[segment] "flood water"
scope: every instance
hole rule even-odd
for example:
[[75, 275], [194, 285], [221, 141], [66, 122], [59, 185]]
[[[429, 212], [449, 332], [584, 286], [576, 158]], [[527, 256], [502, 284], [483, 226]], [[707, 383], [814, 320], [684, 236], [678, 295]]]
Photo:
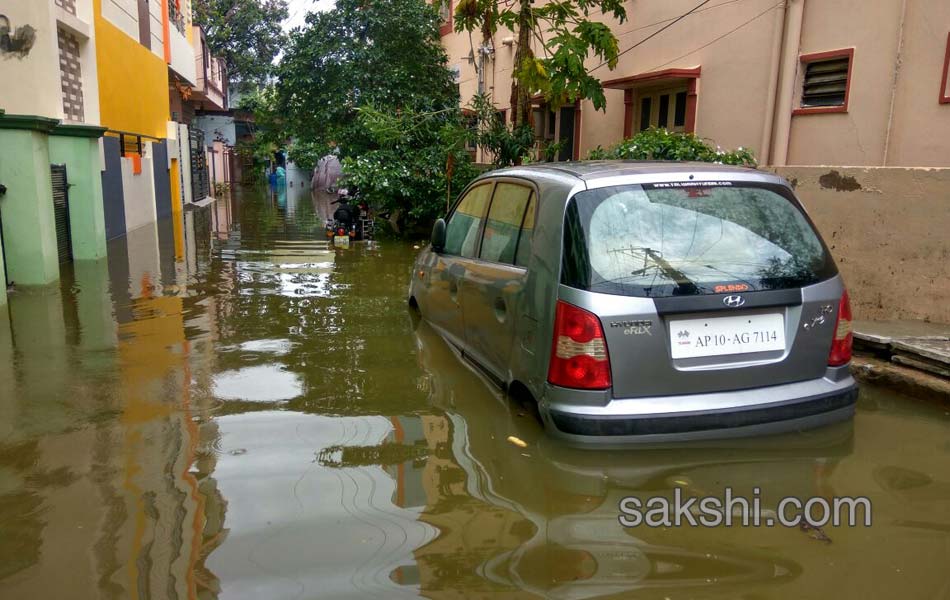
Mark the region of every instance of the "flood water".
[[[5, 598], [535, 598], [950, 598], [950, 408], [864, 387], [854, 423], [788, 436], [657, 449], [595, 451], [571, 448], [546, 437], [530, 413], [509, 401], [458, 358], [430, 328], [413, 320], [404, 300], [414, 252], [411, 244], [386, 241], [347, 250], [324, 251], [322, 224], [306, 189], [279, 195], [240, 189], [233, 198], [111, 243], [109, 261], [66, 265], [61, 290], [15, 291], [0, 316], [0, 597]], [[625, 496], [721, 495], [726, 486], [746, 495], [759, 486], [764, 507], [774, 507], [782, 496], [868, 496], [874, 504], [871, 527], [824, 527], [824, 535], [795, 527], [622, 528], [617, 503]], [[525, 448], [507, 442], [509, 435], [525, 441]]]

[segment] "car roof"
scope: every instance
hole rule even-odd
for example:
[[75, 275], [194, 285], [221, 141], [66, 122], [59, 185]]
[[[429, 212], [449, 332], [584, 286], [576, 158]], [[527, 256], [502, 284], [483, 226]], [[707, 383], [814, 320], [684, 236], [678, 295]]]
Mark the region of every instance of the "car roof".
[[533, 175], [543, 175], [577, 179], [587, 182], [592, 182], [598, 179], [631, 176], [662, 176], [666, 174], [674, 175], [685, 173], [715, 173], [719, 175], [742, 174], [744, 179], [755, 178], [767, 182], [778, 182], [782, 179], [767, 172], [748, 167], [733, 166], [714, 163], [675, 161], [594, 160], [587, 161], [541, 163], [500, 169], [485, 173], [482, 177], [511, 176], [520, 176], [529, 178]]

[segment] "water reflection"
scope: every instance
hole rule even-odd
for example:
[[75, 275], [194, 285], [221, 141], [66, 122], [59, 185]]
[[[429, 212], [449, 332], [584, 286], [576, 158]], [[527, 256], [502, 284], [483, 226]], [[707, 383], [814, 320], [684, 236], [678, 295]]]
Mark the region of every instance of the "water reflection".
[[214, 377], [215, 397], [225, 400], [237, 400], [263, 402], [274, 402], [293, 399], [301, 395], [303, 388], [299, 377], [295, 374], [291, 373], [276, 365], [261, 365], [233, 371], [222, 372]]
[[[406, 310], [404, 292], [413, 254], [410, 246], [393, 242], [339, 251], [325, 248], [319, 203], [297, 188], [284, 199], [251, 190], [110, 244], [108, 261], [68, 264], [57, 289], [17, 290], [0, 314], [0, 597], [208, 598], [533, 597], [842, 597], [947, 595], [950, 579], [940, 567], [950, 558], [950, 418], [947, 411], [872, 389], [864, 390], [855, 423], [799, 435], [671, 448], [591, 451], [565, 446], [545, 436], [529, 411], [507, 400]], [[621, 529], [616, 506], [624, 496], [720, 495], [727, 484], [740, 494], [761, 487], [763, 509], [773, 510], [781, 496], [871, 495], [875, 524], [869, 529], [826, 528], [830, 545], [794, 528]], [[505, 441], [513, 435], [527, 442], [523, 449]]]

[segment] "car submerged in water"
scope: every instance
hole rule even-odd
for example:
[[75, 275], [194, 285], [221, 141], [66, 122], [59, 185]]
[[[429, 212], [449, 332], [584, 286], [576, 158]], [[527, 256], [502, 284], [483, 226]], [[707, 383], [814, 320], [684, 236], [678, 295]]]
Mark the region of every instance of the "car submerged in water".
[[852, 340], [848, 293], [827, 248], [787, 183], [780, 177], [753, 169], [698, 163], [592, 161], [514, 167], [483, 174], [464, 191], [445, 220], [436, 221], [430, 246], [417, 257], [409, 289], [409, 302], [462, 355], [513, 396], [534, 401], [545, 427], [555, 435], [582, 442], [625, 443], [743, 436], [810, 428], [852, 417], [858, 390], [849, 370]]

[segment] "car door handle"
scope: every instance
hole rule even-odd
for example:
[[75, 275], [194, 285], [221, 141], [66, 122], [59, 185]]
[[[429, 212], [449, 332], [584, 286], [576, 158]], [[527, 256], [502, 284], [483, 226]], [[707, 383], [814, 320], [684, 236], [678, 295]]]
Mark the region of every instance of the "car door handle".
[[449, 291], [450, 299], [456, 304], [458, 304], [458, 280], [453, 278], [449, 282]]
[[507, 316], [507, 306], [505, 301], [503, 297], [496, 297], [494, 304], [494, 311], [496, 319], [501, 323], [505, 323]]

